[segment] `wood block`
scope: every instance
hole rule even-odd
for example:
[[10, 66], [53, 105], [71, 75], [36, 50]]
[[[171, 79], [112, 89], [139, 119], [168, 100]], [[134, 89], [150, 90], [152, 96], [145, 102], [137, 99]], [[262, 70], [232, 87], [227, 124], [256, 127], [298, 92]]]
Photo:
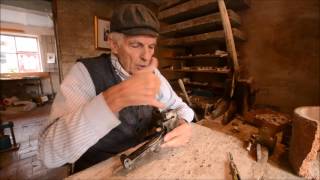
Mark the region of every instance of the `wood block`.
[[304, 177], [308, 179], [320, 179], [320, 162], [318, 154], [320, 150], [320, 106], [307, 106], [305, 107], [296, 108], [293, 121], [293, 126], [289, 152], [289, 160], [295, 172]]

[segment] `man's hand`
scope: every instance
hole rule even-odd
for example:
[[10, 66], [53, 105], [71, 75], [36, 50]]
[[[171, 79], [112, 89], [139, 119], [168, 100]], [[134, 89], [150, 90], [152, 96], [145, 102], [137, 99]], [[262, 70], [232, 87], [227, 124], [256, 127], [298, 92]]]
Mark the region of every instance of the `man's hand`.
[[182, 119], [180, 119], [178, 124], [179, 124], [178, 126], [167, 134], [165, 135], [164, 140], [164, 144], [161, 145], [161, 147], [177, 147], [182, 146], [188, 143], [191, 137], [192, 133], [192, 129], [191, 125], [184, 120]]
[[158, 62], [156, 58], [152, 57], [150, 65], [142, 70], [135, 73], [127, 80], [124, 81], [117, 85], [113, 86], [104, 92], [103, 93], [105, 99], [108, 105], [112, 112], [117, 113], [122, 109], [129, 106], [146, 105], [150, 105], [159, 108], [164, 108], [163, 104], [156, 100], [156, 95], [159, 91], [160, 87], [160, 81], [158, 77], [154, 74], [154, 70], [158, 67]]

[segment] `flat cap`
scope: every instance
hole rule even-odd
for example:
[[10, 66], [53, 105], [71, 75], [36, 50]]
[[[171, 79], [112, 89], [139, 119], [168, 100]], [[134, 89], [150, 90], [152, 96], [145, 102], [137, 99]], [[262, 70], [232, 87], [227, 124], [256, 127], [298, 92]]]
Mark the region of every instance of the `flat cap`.
[[114, 10], [113, 14], [111, 18], [110, 31], [113, 32], [118, 32], [123, 33], [127, 35], [143, 35], [158, 36], [160, 27], [159, 21], [158, 20], [151, 10], [140, 4], [125, 4], [120, 7]]

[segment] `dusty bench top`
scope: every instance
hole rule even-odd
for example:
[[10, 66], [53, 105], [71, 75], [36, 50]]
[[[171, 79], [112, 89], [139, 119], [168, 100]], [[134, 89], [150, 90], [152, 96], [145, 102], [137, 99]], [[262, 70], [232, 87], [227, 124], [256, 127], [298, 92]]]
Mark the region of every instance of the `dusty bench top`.
[[[198, 124], [192, 124], [193, 135], [189, 143], [185, 147], [162, 149], [157, 153], [150, 153], [137, 163], [135, 168], [129, 171], [122, 168], [122, 166], [118, 156], [109, 159], [87, 169], [68, 177], [67, 179], [231, 179], [230, 171], [228, 161], [227, 152], [231, 152], [242, 179], [251, 179], [255, 178], [255, 174], [254, 170], [256, 165], [256, 161], [250, 157], [244, 147], [243, 143], [240, 139], [228, 134], [202, 126]], [[284, 171], [272, 165], [268, 165], [268, 167], [264, 177], [272, 179], [298, 179], [300, 178], [289, 172]]]

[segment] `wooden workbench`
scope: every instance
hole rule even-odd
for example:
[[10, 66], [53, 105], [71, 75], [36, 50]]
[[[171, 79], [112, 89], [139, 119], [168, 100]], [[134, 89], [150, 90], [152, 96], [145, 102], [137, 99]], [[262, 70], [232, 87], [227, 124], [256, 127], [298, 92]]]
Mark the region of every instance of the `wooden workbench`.
[[[147, 155], [137, 163], [135, 168], [129, 171], [123, 169], [119, 160], [119, 156], [114, 157], [73, 175], [66, 179], [231, 179], [230, 171], [228, 161], [227, 152], [231, 152], [242, 179], [257, 179], [256, 169], [257, 163], [248, 153], [244, 147], [244, 140], [253, 132], [258, 131], [254, 127], [246, 125], [239, 120], [235, 120], [227, 126], [223, 126], [216, 120], [203, 120], [196, 124], [192, 124], [193, 131], [193, 135], [190, 141], [186, 146], [173, 149], [162, 149], [160, 152]], [[270, 159], [264, 174], [264, 179], [300, 179], [288, 170], [284, 170]], [[239, 129], [235, 131], [233, 127], [235, 124]]]

